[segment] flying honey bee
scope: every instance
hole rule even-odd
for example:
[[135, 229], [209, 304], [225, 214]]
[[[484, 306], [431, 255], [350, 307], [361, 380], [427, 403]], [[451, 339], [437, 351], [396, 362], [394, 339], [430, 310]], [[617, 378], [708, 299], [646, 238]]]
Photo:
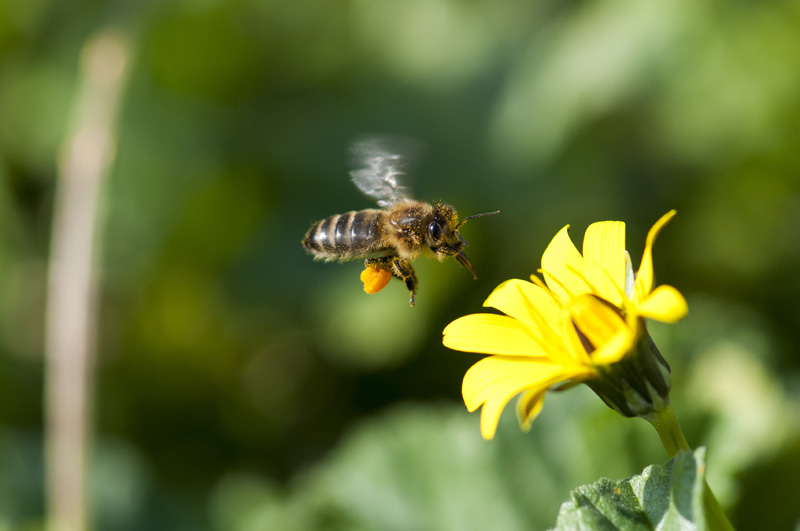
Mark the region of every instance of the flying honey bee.
[[358, 189], [370, 198], [376, 200], [381, 209], [368, 209], [331, 216], [313, 224], [302, 241], [304, 247], [317, 259], [328, 261], [347, 261], [375, 253], [384, 253], [381, 257], [365, 258], [365, 267], [385, 271], [404, 282], [410, 293], [410, 306], [414, 305], [418, 281], [411, 262], [424, 253], [433, 255], [440, 261], [451, 255], [477, 279], [475, 269], [463, 251], [467, 243], [457, 230], [468, 220], [498, 213], [499, 211], [470, 216], [459, 221], [456, 209], [444, 203], [428, 203], [412, 199], [404, 185], [402, 169], [405, 157], [386, 147], [381, 139], [371, 139], [354, 144], [351, 150], [357, 169], [350, 172], [352, 180]]

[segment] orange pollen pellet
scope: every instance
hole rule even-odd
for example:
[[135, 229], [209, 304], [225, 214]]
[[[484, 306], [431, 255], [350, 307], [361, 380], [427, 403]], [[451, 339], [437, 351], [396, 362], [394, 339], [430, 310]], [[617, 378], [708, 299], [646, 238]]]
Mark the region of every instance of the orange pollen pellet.
[[359, 277], [364, 284], [364, 291], [369, 294], [373, 294], [378, 292], [384, 288], [388, 283], [392, 276], [390, 272], [384, 269], [379, 269], [372, 267], [366, 267]]

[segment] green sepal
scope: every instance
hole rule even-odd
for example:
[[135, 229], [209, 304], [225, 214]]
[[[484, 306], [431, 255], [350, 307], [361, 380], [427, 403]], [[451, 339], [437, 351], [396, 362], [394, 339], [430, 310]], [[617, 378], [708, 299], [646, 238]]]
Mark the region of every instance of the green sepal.
[[640, 332], [634, 347], [621, 361], [611, 364], [594, 366], [600, 377], [585, 380], [586, 385], [590, 387], [608, 406], [626, 417], [644, 417], [663, 410], [669, 403], [669, 394], [671, 383], [669, 366], [647, 332], [644, 321], [640, 322]]

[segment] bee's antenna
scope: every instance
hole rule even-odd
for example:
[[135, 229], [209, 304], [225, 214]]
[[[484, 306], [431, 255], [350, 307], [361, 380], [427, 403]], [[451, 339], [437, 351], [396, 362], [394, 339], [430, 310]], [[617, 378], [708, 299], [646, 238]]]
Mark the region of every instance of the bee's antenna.
[[456, 230], [462, 226], [466, 221], [477, 218], [487, 216], [498, 214], [501, 211], [497, 211], [491, 212], [478, 214], [470, 216], [467, 217], [460, 221], [456, 227]]

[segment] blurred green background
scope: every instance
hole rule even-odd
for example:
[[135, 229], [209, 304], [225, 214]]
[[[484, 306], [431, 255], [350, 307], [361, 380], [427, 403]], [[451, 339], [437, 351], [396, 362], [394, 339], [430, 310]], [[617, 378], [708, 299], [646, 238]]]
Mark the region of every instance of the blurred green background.
[[[542, 529], [551, 526], [570, 489], [604, 476], [623, 479], [667, 458], [654, 431], [642, 421], [619, 418], [583, 387], [552, 397], [529, 434], [519, 433], [510, 407], [493, 442], [481, 441], [477, 414], [468, 414], [459, 398], [462, 373], [480, 356], [449, 351], [441, 346], [441, 329], [455, 317], [476, 312], [496, 284], [533, 273], [550, 238], [567, 222], [578, 245], [590, 222], [618, 218], [628, 223], [628, 244], [636, 266], [648, 228], [671, 207], [679, 211], [654, 248], [658, 282], [675, 285], [688, 297], [691, 312], [684, 322], [650, 329], [673, 368], [673, 399], [691, 445], [708, 447], [709, 482], [739, 529], [792, 529], [800, 517], [800, 348], [797, 341], [800, 292], [800, 1], [673, 0], [662, 2], [483, 0], [338, 1], [206, 0], [163, 2], [0, 0], [0, 529], [39, 529], [43, 522], [43, 362], [46, 279], [58, 156], [75, 109], [81, 52], [88, 38], [109, 27], [125, 37], [132, 58], [116, 126], [117, 156], [103, 191], [100, 216], [100, 305], [92, 483], [96, 528], [105, 530]], [[314, 263], [299, 243], [311, 223], [328, 215], [372, 206], [349, 182], [346, 149], [353, 138], [373, 133], [411, 135], [427, 147], [413, 174], [417, 198], [451, 202], [462, 216], [499, 209], [502, 215], [470, 222], [463, 230], [478, 281], [454, 262], [417, 261], [420, 289], [413, 309], [399, 281], [375, 296], [362, 293], [359, 264]]]

